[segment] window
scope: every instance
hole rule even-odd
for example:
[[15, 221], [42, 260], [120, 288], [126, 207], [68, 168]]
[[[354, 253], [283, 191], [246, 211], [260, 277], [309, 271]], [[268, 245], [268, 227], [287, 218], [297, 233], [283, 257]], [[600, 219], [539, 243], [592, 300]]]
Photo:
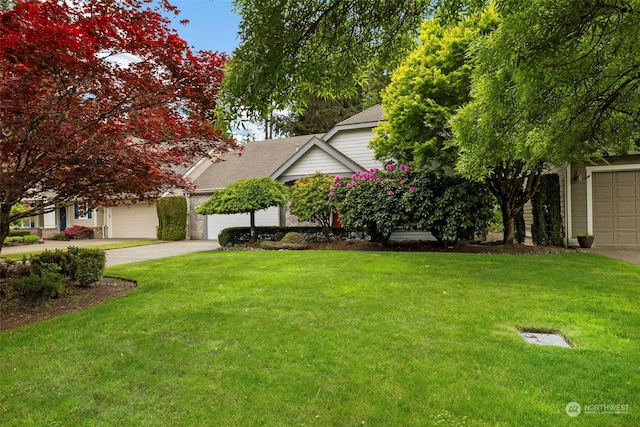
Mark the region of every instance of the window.
[[74, 219], [91, 219], [92, 217], [92, 209], [90, 205], [85, 203], [86, 204], [80, 204], [76, 203], [74, 206]]

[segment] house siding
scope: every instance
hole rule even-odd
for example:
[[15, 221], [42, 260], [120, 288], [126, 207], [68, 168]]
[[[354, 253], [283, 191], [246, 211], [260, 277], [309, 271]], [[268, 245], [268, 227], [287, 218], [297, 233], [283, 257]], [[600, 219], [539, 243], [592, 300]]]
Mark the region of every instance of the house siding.
[[374, 154], [373, 150], [369, 148], [369, 143], [375, 135], [371, 129], [364, 130], [356, 130], [339, 132], [327, 142], [333, 147], [367, 170], [374, 168], [382, 168], [382, 163], [374, 159]]
[[346, 169], [344, 165], [329, 155], [321, 149], [317, 147], [314, 147], [297, 162], [289, 168], [283, 174], [283, 176], [290, 176], [297, 177], [311, 175], [318, 171], [328, 174], [350, 173]]
[[573, 178], [573, 176], [568, 178], [571, 182], [571, 208], [572, 206], [571, 218], [572, 228], [570, 237], [573, 239], [577, 238], [577, 235], [583, 233], [587, 233], [587, 193], [586, 170], [584, 166], [574, 166], [572, 169], [574, 176], [577, 174], [582, 178], [578, 180]]

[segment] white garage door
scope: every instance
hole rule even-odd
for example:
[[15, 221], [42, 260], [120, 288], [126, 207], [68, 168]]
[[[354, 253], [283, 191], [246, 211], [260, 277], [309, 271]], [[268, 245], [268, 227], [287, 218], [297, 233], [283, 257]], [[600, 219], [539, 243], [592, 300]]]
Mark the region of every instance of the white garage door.
[[619, 172], [601, 172], [593, 173], [593, 226], [597, 245], [640, 245], [640, 171], [621, 171]]
[[109, 220], [109, 236], [112, 238], [134, 238], [157, 239], [157, 229], [158, 221], [155, 203], [149, 204], [145, 202], [132, 205], [120, 206], [111, 208], [111, 217]]
[[[243, 214], [221, 215], [208, 215], [206, 220], [207, 234], [207, 239], [218, 240], [218, 235], [223, 229], [231, 227], [250, 227], [250, 216], [248, 212]], [[255, 217], [256, 226], [279, 226], [280, 211], [280, 207], [272, 207], [268, 209], [256, 212]]]

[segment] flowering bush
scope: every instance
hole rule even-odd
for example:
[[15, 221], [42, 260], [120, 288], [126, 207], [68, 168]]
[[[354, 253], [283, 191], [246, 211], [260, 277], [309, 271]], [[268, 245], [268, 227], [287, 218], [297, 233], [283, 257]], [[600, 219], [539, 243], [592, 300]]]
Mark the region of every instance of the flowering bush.
[[72, 227], [65, 229], [62, 234], [66, 237], [72, 239], [94, 239], [94, 233], [93, 229], [87, 227], [81, 226], [72, 226]]
[[384, 170], [372, 169], [366, 172], [359, 171], [352, 175], [351, 179], [336, 175], [333, 185], [330, 189], [329, 197], [336, 201], [342, 225], [346, 228], [367, 233], [373, 241], [384, 243], [388, 241], [393, 230], [407, 223], [409, 216], [407, 209], [408, 204], [406, 200], [416, 189], [410, 185], [410, 166], [402, 165], [396, 166], [389, 163]]
[[342, 224], [345, 228], [367, 233], [374, 242], [386, 243], [395, 229], [401, 228], [429, 231], [441, 245], [454, 244], [461, 238], [470, 237], [476, 232], [484, 231], [493, 215], [493, 198], [484, 185], [456, 176], [451, 176], [429, 172], [412, 172], [409, 166], [388, 164], [384, 170], [372, 169], [367, 172], [357, 172], [349, 179], [337, 175], [330, 190], [329, 197], [336, 201]]

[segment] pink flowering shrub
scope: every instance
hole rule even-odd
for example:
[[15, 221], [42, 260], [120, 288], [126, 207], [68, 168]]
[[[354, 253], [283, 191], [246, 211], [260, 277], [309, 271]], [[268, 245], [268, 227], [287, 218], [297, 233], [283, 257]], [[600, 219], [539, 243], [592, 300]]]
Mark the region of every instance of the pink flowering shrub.
[[372, 169], [368, 171], [358, 171], [349, 178], [336, 175], [333, 185], [330, 189], [329, 197], [335, 200], [343, 227], [348, 229], [367, 233], [374, 242], [386, 243], [394, 230], [408, 221], [407, 203], [405, 199], [411, 196], [414, 189], [409, 185], [410, 177], [410, 167], [405, 165], [396, 166], [390, 163], [384, 170]]
[[383, 170], [372, 169], [366, 172], [359, 171], [348, 178], [337, 176], [330, 188], [329, 198], [335, 201], [343, 227], [347, 229], [367, 233], [374, 242], [386, 243], [395, 229], [400, 228], [429, 231], [441, 245], [453, 245], [461, 238], [471, 237], [476, 233], [484, 231], [493, 215], [493, 199], [485, 185], [469, 181], [460, 177], [423, 171], [413, 172], [409, 166], [388, 164]]

